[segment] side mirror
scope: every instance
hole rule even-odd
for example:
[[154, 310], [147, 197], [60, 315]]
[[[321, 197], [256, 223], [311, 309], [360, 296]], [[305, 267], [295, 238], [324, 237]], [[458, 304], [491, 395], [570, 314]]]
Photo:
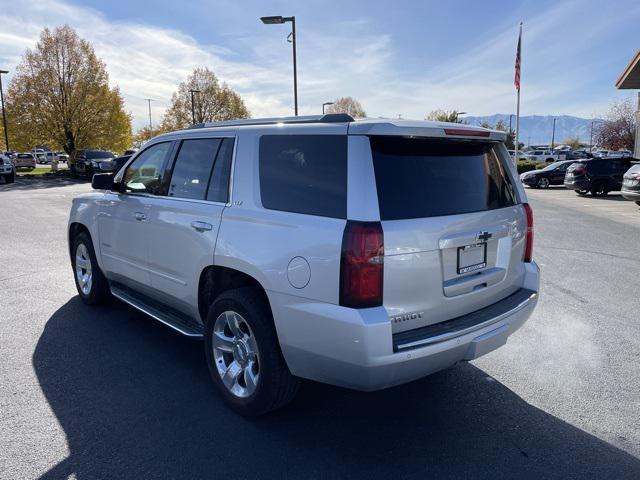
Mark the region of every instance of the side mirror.
[[92, 178], [92, 188], [100, 190], [110, 190], [114, 188], [114, 175], [111, 173], [106, 173], [104, 174], [94, 174]]

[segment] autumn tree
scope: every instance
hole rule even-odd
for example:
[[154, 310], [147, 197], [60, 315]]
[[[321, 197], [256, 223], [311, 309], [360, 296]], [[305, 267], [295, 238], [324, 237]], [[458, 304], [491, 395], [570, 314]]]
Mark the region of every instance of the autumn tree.
[[166, 130], [160, 125], [152, 128], [146, 126], [137, 131], [133, 137], [133, 146], [139, 148], [143, 144], [152, 138], [156, 136], [165, 133], [172, 130]]
[[636, 120], [634, 101], [630, 98], [629, 99], [612, 103], [605, 117], [605, 121], [597, 124], [594, 129], [594, 141], [598, 145], [611, 150], [617, 150], [622, 149], [633, 150], [635, 137], [636, 125]]
[[97, 57], [90, 43], [82, 39], [70, 26], [66, 25], [52, 30], [44, 29], [35, 48], [27, 50], [9, 85], [7, 93], [7, 109], [12, 122], [8, 129], [13, 141], [12, 148], [27, 150], [36, 144], [47, 145], [55, 149], [62, 148], [69, 154], [80, 148], [102, 148], [119, 151], [129, 147], [131, 143], [131, 118], [124, 108], [124, 102], [119, 89], [110, 87], [105, 64]]
[[207, 68], [197, 68], [178, 86], [178, 91], [173, 94], [170, 105], [164, 115], [161, 127], [164, 131], [171, 131], [188, 127], [192, 124], [192, 94], [193, 96], [193, 111], [195, 123], [249, 118], [250, 114], [241, 97], [224, 83], [220, 83], [215, 73]]
[[349, 115], [354, 118], [361, 118], [366, 117], [366, 113], [363, 108], [359, 101], [351, 97], [342, 97], [333, 101], [333, 104], [328, 106], [325, 112], [328, 113], [344, 113]]

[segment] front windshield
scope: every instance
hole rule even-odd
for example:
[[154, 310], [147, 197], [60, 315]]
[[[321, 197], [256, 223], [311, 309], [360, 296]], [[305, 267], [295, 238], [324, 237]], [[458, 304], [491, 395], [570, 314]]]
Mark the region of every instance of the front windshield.
[[540, 170], [543, 171], [550, 171], [554, 170], [558, 168], [560, 168], [561, 165], [559, 164], [553, 164], [553, 163]]

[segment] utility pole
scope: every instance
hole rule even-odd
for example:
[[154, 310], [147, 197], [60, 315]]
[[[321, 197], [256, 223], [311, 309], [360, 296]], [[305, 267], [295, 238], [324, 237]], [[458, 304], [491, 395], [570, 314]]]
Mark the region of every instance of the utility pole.
[[5, 141], [6, 151], [9, 151], [9, 147], [8, 134], [6, 116], [3, 93], [2, 84], [2, 74], [6, 74], [9, 72], [5, 70], [0, 70], [0, 97], [2, 108], [3, 124]]
[[194, 93], [200, 93], [200, 91], [198, 90], [190, 90], [191, 96], [191, 101], [192, 121], [192, 125], [195, 125], [195, 116], [194, 97]]
[[553, 150], [555, 145], [555, 134], [556, 118], [554, 118], [553, 121], [552, 139], [551, 144], [551, 150]]
[[149, 129], [151, 132], [152, 128], [152, 124], [151, 109], [151, 103], [153, 100], [149, 98], [146, 98], [148, 99], [144, 99], [148, 102], [149, 122]]
[[589, 148], [590, 153], [592, 152], [593, 142], [593, 129], [595, 121], [593, 120], [591, 121], [590, 136], [590, 150]]

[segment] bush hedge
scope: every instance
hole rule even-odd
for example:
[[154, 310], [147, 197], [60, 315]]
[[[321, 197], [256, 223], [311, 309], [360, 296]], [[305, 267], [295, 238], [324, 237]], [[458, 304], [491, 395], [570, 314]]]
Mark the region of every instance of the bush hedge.
[[541, 163], [529, 160], [520, 160], [517, 164], [517, 170], [519, 175], [525, 172], [535, 170], [539, 168], [543, 168], [546, 166], [545, 163]]

